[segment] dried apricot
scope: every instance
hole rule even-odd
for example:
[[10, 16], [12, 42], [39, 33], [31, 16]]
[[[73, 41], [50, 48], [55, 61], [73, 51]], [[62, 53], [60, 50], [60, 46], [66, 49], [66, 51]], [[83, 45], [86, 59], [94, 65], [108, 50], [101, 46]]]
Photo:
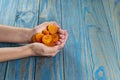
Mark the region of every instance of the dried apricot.
[[32, 42], [39, 42], [44, 44], [48, 46], [55, 46], [57, 41], [59, 40], [58, 27], [53, 24], [51, 24], [46, 27], [48, 28], [44, 30], [43, 29], [41, 33], [36, 33], [36, 34], [32, 36]]
[[49, 33], [49, 31], [48, 30], [44, 30], [41, 32], [45, 35], [48, 35]]
[[36, 42], [36, 38], [34, 34], [32, 37], [32, 42]]
[[47, 28], [50, 34], [54, 34], [58, 32], [58, 27], [52, 24], [50, 24], [50, 26], [49, 24]]
[[50, 35], [44, 35], [42, 38], [42, 42], [47, 45], [52, 41], [52, 36]]
[[36, 42], [42, 42], [42, 37], [45, 35], [41, 33], [37, 33], [35, 36], [36, 38]]
[[57, 41], [59, 40], [59, 35], [57, 34], [53, 34], [51, 35], [52, 37], [52, 41], [47, 45], [50, 46], [55, 46]]
[[52, 41], [56, 43], [59, 39], [59, 35], [57, 34], [52, 34]]
[[52, 46], [51, 47], [56, 45], [56, 43], [52, 41], [48, 44], [48, 46]]

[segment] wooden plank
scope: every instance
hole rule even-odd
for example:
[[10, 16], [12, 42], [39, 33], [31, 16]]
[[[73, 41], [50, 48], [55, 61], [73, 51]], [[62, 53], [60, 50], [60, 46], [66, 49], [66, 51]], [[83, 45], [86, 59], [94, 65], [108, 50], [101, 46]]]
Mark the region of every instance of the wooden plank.
[[[36, 68], [35, 80], [64, 80], [63, 75], [63, 55], [61, 51], [59, 54], [54, 57], [48, 57], [50, 58], [46, 57], [40, 57], [40, 60], [38, 57], [36, 64], [37, 65]], [[41, 0], [40, 3], [39, 20], [39, 24], [45, 21], [55, 21], [59, 23], [60, 25], [61, 23], [61, 17], [60, 4], [60, 0]]]
[[[111, 32], [109, 27], [110, 27], [108, 23], [109, 18], [105, 17], [110, 14], [105, 14], [105, 12], [109, 12], [109, 9], [103, 9], [107, 6], [109, 6], [109, 3], [104, 6], [103, 5], [104, 1], [107, 1], [105, 0], [104, 0], [102, 4], [102, 0], [83, 0], [82, 9], [83, 22], [84, 30], [84, 34], [85, 40], [84, 40], [86, 44], [84, 44], [86, 48], [86, 55], [83, 56], [83, 60], [84, 58], [84, 56], [91, 56], [91, 60], [92, 64], [90, 64], [87, 66], [86, 67], [88, 70], [88, 74], [90, 74], [91, 73], [94, 80], [119, 80], [120, 71], [119, 70], [118, 62], [116, 53], [116, 49], [114, 45], [112, 35], [111, 37]], [[90, 71], [89, 72], [89, 68], [90, 66], [92, 70]], [[90, 58], [86, 58], [87, 62], [89, 59]]]
[[[107, 19], [111, 33], [111, 35], [113, 39], [114, 47], [116, 51], [116, 53], [114, 53], [116, 56], [116, 60], [117, 66], [115, 67], [119, 68], [119, 71], [120, 69], [120, 0], [104, 0], [106, 1], [102, 0], [105, 11], [107, 18]], [[115, 72], [115, 75], [111, 77], [115, 80], [116, 78], [116, 80], [119, 79], [120, 71], [118, 73], [118, 70], [116, 74]], [[110, 6], [105, 6], [108, 5]]]
[[0, 63], [0, 80], [4, 80], [5, 76], [5, 74], [7, 66], [7, 62], [2, 62], [4, 63]]
[[[106, 14], [105, 14], [103, 5], [101, 0], [95, 0], [97, 1], [91, 0], [83, 0], [79, 2], [75, 1], [66, 1], [66, 2], [63, 0], [62, 3], [62, 22], [63, 27], [67, 29], [69, 32], [69, 39], [64, 50], [64, 62], [65, 76], [65, 80], [74, 80], [78, 79], [85, 80], [94, 80], [92, 79], [99, 80], [118, 80], [119, 73], [119, 69], [118, 62], [116, 58], [116, 51], [115, 51], [113, 42], [107, 21]], [[81, 17], [81, 13], [82, 11], [82, 15]], [[106, 6], [109, 5], [108, 3]], [[72, 62], [71, 60], [72, 58]]]
[[[87, 67], [84, 65], [87, 65], [86, 60], [85, 60], [87, 56], [85, 56], [86, 54], [84, 53], [85, 51], [86, 46], [83, 44], [85, 43], [83, 39], [86, 38], [83, 35], [83, 30], [82, 26], [83, 28], [82, 21], [82, 6], [81, 8], [82, 2], [79, 0], [61, 0], [62, 14], [62, 24], [63, 28], [68, 30], [69, 36], [69, 37], [65, 46], [64, 51], [64, 76], [65, 76], [64, 80], [87, 80], [87, 78], [89, 75], [87, 77], [87, 72], [85, 67]], [[87, 58], [88, 60], [90, 59], [88, 58]], [[84, 57], [85, 59], [82, 58]]]
[[[15, 16], [16, 12], [16, 8], [17, 4], [16, 5], [17, 1], [17, 0], [12, 1], [14, 0], [8, 0], [6, 3], [6, 0], [0, 0], [0, 24], [7, 25], [9, 25], [13, 26], [14, 24], [15, 18], [12, 16]], [[0, 63], [0, 80], [5, 80], [7, 67], [7, 62], [2, 62], [4, 63]], [[11, 44], [5, 43], [0, 43], [0, 47], [6, 47], [11, 46]]]
[[[39, 0], [10, 0], [13, 2], [8, 4], [10, 5], [5, 9], [8, 9], [7, 15], [9, 12], [9, 16], [11, 16], [14, 20], [14, 26], [21, 27], [33, 28], [34, 27], [37, 25], [38, 17]], [[33, 58], [27, 58], [23, 59], [11, 61], [8, 62], [7, 70], [5, 80], [34, 80], [35, 66], [35, 59]], [[12, 5], [16, 4], [15, 9], [16, 7], [16, 11], [12, 12], [11, 9], [12, 8], [14, 7]], [[4, 3], [8, 3], [7, 1]], [[17, 46], [16, 44], [15, 46]], [[16, 15], [13, 15], [14, 14]]]

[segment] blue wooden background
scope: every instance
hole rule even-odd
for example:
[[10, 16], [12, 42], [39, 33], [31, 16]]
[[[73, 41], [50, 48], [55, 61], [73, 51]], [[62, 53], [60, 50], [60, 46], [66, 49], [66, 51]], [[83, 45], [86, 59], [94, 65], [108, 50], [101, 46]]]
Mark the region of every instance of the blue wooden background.
[[[63, 29], [67, 29], [69, 33], [69, 37], [67, 42], [64, 48], [59, 54], [52, 58], [44, 57], [32, 57], [11, 61], [0, 63], [0, 80], [120, 80], [120, 0], [0, 0], [0, 24], [8, 25], [12, 26], [21, 27], [33, 28], [37, 25], [43, 22], [48, 21], [55, 21], [60, 25], [61, 25]], [[0, 43], [0, 47], [20, 46], [17, 44]]]

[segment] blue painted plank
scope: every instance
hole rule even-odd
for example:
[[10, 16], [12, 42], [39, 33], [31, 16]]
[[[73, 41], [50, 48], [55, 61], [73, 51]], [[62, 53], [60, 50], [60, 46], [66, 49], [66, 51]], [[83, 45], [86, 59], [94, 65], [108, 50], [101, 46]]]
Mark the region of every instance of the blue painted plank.
[[4, 80], [6, 72], [7, 64], [7, 62], [2, 62], [4, 63], [0, 63], [0, 80]]
[[[36, 64], [34, 58], [30, 58], [19, 60], [13, 61], [9, 61], [7, 66], [7, 63], [0, 63], [0, 80], [13, 80], [47, 80], [102, 80], [119, 80], [120, 71], [119, 70], [120, 64], [119, 43], [120, 45], [119, 38], [119, 30], [120, 22], [119, 24], [120, 19], [119, 12], [120, 12], [119, 7], [120, 1], [118, 0], [76, 0], [78, 1], [72, 0], [40, 0], [40, 4], [38, 0], [14, 0], [10, 0], [6, 2], [5, 0], [1, 0], [0, 3], [0, 24], [5, 24], [13, 26], [22, 27], [27, 27], [32, 28], [37, 25], [38, 11], [39, 11], [39, 24], [45, 21], [56, 21], [63, 26], [63, 28], [68, 30], [69, 34], [69, 37], [66, 45], [62, 52], [61, 52], [55, 57], [54, 58], [42, 57], [36, 59]], [[4, 47], [5, 46], [16, 46], [18, 45], [10, 44], [2, 44], [1, 42], [0, 46]]]
[[[18, 27], [23, 27], [32, 28], [36, 26], [38, 21], [38, 12], [39, 0], [33, 0], [35, 1], [31, 0], [11, 0], [10, 4], [8, 1], [5, 1], [6, 5], [2, 5], [5, 6], [7, 5], [9, 7], [4, 8], [7, 10], [4, 10], [8, 12], [2, 16], [4, 16], [9, 15], [10, 17], [11, 19], [12, 17], [11, 21], [13, 19], [12, 25]], [[6, 73], [5, 80], [34, 80], [35, 74], [34, 76], [35, 70], [35, 59], [33, 58], [25, 58], [23, 59], [22, 59], [11, 61], [8, 62], [7, 69]], [[8, 16], [7, 21], [8, 23], [10, 20]], [[14, 11], [11, 10], [14, 9]], [[18, 45], [13, 45], [16, 46]], [[14, 5], [16, 6], [13, 6]]]
[[[63, 28], [68, 30], [69, 36], [69, 37], [65, 46], [64, 51], [64, 74], [65, 78], [63, 79], [68, 80], [87, 80], [87, 77], [89, 77], [85, 75], [87, 75], [86, 69], [84, 69], [85, 65], [87, 65], [86, 60], [82, 58], [84, 57], [85, 58], [88, 56], [83, 56], [85, 52], [84, 47], [85, 49], [83, 42], [84, 44], [83, 38], [84, 40], [83, 32], [83, 28], [82, 30], [83, 25], [82, 20], [82, 6], [81, 6], [82, 4], [80, 0], [61, 0], [62, 14], [62, 24]], [[89, 61], [89, 58], [88, 59]]]
[[[109, 14], [104, 13], [110, 10], [108, 9], [104, 9], [105, 7], [111, 5], [109, 4], [105, 5], [107, 6], [103, 6], [104, 1], [107, 2], [104, 0], [102, 3], [102, 0], [83, 0], [82, 9], [83, 14], [82, 15], [84, 30], [84, 34], [85, 40], [84, 38], [84, 43], [86, 50], [85, 55], [83, 55], [83, 59], [85, 59], [84, 56], [86, 56], [86, 59], [89, 63], [91, 60], [91, 64], [87, 65], [86, 68], [88, 70], [88, 74], [92, 73], [92, 75], [93, 79], [98, 80], [119, 80], [119, 75], [120, 75], [118, 63], [117, 59], [116, 50], [114, 45], [112, 36], [111, 35], [110, 27], [108, 23], [108, 18], [106, 16]], [[89, 70], [90, 66], [92, 70], [91, 71]]]
[[104, 8], [108, 23], [111, 34], [113, 41], [114, 47], [116, 51], [114, 54], [115, 54], [117, 66], [116, 65], [117, 70], [116, 72], [116, 68], [115, 70], [114, 68], [113, 75], [111, 75], [111, 79], [117, 80], [118, 78], [119, 80], [120, 70], [119, 72], [120, 68], [120, 52], [119, 54], [120, 50], [120, 36], [119, 38], [120, 34], [120, 0], [104, 0], [106, 1], [102, 0]]
[[[14, 24], [15, 18], [12, 17], [15, 16], [16, 12], [16, 10], [17, 6], [16, 8], [17, 4], [16, 5], [17, 1], [18, 0], [12, 1], [14, 0], [7, 0], [9, 1], [4, 0], [0, 0], [0, 24], [9, 25], [13, 26]], [[7, 62], [2, 62], [4, 63], [0, 63], [0, 80], [5, 80], [7, 67]], [[12, 45], [13, 44], [4, 43], [0, 43], [0, 47], [7, 47]]]
[[[63, 55], [61, 51], [59, 54], [54, 57], [48, 57], [50, 58], [46, 57], [40, 57], [40, 60], [38, 57], [36, 64], [37, 65], [36, 68], [35, 80], [64, 80], [63, 73]], [[45, 21], [55, 21], [59, 24], [61, 24], [61, 15], [60, 4], [60, 0], [42, 0], [40, 1], [40, 5], [39, 20], [39, 24]]]
[[[116, 49], [114, 47], [113, 41], [107, 20], [103, 5], [102, 0], [80, 0], [82, 1], [68, 0], [66, 1], [62, 0], [62, 23], [63, 27], [67, 29], [69, 32], [69, 38], [67, 43], [64, 49], [64, 64], [65, 76], [65, 80], [108, 80], [118, 80], [119, 78], [118, 76], [120, 75], [117, 57], [116, 53]], [[109, 2], [108, 4], [105, 6], [109, 6]], [[72, 58], [72, 62], [71, 60]]]

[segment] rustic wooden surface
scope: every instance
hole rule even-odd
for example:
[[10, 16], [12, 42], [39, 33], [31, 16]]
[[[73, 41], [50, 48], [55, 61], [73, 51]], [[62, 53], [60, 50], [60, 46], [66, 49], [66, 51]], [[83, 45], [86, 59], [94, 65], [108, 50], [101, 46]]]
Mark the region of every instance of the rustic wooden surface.
[[[0, 63], [0, 80], [119, 80], [120, 72], [120, 30], [120, 0], [0, 0], [0, 24], [8, 25], [18, 27], [22, 27], [33, 28], [43, 22], [48, 21], [56, 21], [63, 29], [67, 29], [69, 33], [69, 37], [67, 42], [65, 46], [59, 53], [59, 54], [52, 58], [50, 57], [32, 57], [5, 62]], [[20, 46], [18, 45], [20, 44], [4, 43], [0, 43], [0, 47]]]

